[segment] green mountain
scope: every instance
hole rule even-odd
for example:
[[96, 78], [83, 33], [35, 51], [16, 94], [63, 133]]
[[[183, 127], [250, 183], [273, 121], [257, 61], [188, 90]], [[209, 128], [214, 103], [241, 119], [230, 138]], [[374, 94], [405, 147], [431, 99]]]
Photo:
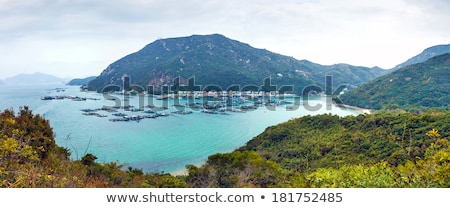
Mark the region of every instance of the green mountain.
[[391, 70], [395, 70], [394, 71], [409, 65], [420, 63], [424, 62], [431, 58], [435, 56], [441, 55], [446, 53], [450, 53], [450, 44], [446, 44], [448, 45], [439, 45], [427, 48], [421, 53], [409, 59], [405, 62], [398, 65]]
[[79, 78], [73, 79], [66, 84], [67, 85], [87, 85], [88, 83], [96, 78], [96, 76], [92, 76], [84, 78]]
[[88, 83], [88, 89], [100, 91], [107, 85], [112, 84], [122, 86], [122, 78], [125, 73], [131, 79], [130, 83], [144, 87], [151, 84], [157, 90], [166, 85], [172, 85], [175, 78], [180, 77], [181, 84], [187, 84], [187, 79], [195, 76], [195, 84], [204, 86], [211, 85], [216, 85], [225, 90], [234, 85], [246, 86], [251, 85], [262, 86], [264, 78], [271, 77], [271, 83], [279, 86], [284, 85], [294, 85], [294, 93], [300, 93], [305, 86], [314, 84], [324, 87], [325, 75], [334, 75], [334, 86], [341, 84], [359, 85], [383, 74], [385, 70], [378, 68], [369, 68], [340, 64], [328, 66], [319, 65], [305, 60], [299, 60], [262, 49], [256, 49], [247, 44], [217, 34], [211, 35], [195, 35], [188, 37], [161, 39], [149, 44], [139, 51], [126, 56], [111, 64], [94, 80]]
[[450, 86], [450, 53], [434, 57], [423, 63], [415, 64], [404, 67], [390, 74], [380, 77], [353, 90], [344, 94], [340, 97], [341, 101], [346, 104], [365, 108], [376, 109], [382, 109], [399, 108], [411, 110], [419, 110], [431, 107], [448, 108], [450, 103], [450, 98], [449, 94]]
[[187, 166], [189, 174], [185, 181], [192, 187], [372, 187], [450, 187], [450, 147], [447, 139], [450, 135], [450, 110], [441, 112], [428, 112], [421, 114], [402, 113], [378, 114], [341, 117], [329, 114], [302, 117], [274, 126], [269, 127], [261, 134], [255, 137], [244, 146], [231, 153], [220, 153], [209, 156], [205, 164], [199, 167], [191, 165]]

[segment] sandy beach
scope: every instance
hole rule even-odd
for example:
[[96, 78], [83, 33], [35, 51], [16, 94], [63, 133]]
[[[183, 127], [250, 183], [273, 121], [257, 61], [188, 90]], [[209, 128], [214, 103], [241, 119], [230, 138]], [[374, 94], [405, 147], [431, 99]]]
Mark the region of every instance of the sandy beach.
[[372, 113], [370, 109], [367, 109], [354, 106], [343, 104], [337, 104], [338, 107], [340, 107], [352, 109], [364, 114], [370, 114]]

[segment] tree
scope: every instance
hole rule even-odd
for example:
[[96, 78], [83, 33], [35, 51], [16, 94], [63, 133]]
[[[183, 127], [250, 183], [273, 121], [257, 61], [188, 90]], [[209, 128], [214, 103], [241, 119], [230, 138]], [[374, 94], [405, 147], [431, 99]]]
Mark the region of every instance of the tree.
[[81, 162], [83, 165], [90, 166], [94, 164], [95, 163], [94, 161], [99, 158], [97, 158], [97, 157], [90, 153], [86, 154], [86, 155], [82, 157]]

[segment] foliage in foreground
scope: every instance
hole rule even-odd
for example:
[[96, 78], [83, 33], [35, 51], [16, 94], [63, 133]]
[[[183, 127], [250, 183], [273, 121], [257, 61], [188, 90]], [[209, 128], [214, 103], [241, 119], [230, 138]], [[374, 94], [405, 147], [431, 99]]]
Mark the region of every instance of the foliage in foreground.
[[450, 125], [450, 111], [436, 112], [431, 111], [421, 114], [402, 113], [350, 116], [343, 118], [333, 115], [306, 116], [267, 128], [265, 132], [252, 139], [244, 146], [231, 153], [211, 155], [203, 166], [198, 167], [193, 165], [187, 165], [188, 174], [184, 176], [173, 176], [169, 174], [145, 173], [141, 170], [132, 168], [125, 169], [123, 165], [116, 162], [96, 163], [96, 155], [86, 154], [79, 160], [70, 160], [70, 151], [55, 144], [53, 132], [48, 121], [38, 115], [34, 115], [26, 106], [16, 115], [12, 110], [6, 110], [0, 113], [0, 187], [450, 187], [450, 146], [448, 141]]
[[[203, 167], [196, 168], [189, 167], [189, 183], [191, 187], [450, 187], [450, 151], [448, 140], [450, 126], [450, 111], [417, 114], [405, 113], [350, 116], [342, 118], [335, 115], [306, 116], [267, 128], [265, 132], [252, 139], [244, 146], [232, 153], [212, 155]], [[271, 166], [257, 166], [263, 174], [254, 174], [254, 161], [258, 161], [262, 164], [275, 164]], [[447, 130], [441, 133], [437, 129]], [[223, 163], [225, 157], [229, 162]]]
[[187, 185], [184, 181], [168, 174], [144, 174], [141, 170], [130, 168], [126, 171], [123, 170], [123, 165], [113, 162], [100, 164], [95, 162], [97, 158], [91, 154], [87, 154], [80, 160], [73, 161], [69, 159], [70, 151], [55, 144], [54, 135], [48, 121], [37, 115], [33, 115], [29, 109], [26, 107], [21, 109], [17, 116], [10, 110], [6, 110], [0, 114], [0, 187], [186, 187]]

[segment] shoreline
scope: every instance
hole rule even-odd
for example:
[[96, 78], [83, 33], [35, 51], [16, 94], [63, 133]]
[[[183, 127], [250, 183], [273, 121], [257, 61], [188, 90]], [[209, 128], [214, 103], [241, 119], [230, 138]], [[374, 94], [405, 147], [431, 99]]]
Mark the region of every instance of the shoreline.
[[372, 114], [372, 110], [370, 109], [361, 108], [356, 106], [354, 106], [343, 104], [336, 104], [336, 106], [344, 108], [347, 108], [355, 110], [363, 114], [370, 114], [368, 115]]

